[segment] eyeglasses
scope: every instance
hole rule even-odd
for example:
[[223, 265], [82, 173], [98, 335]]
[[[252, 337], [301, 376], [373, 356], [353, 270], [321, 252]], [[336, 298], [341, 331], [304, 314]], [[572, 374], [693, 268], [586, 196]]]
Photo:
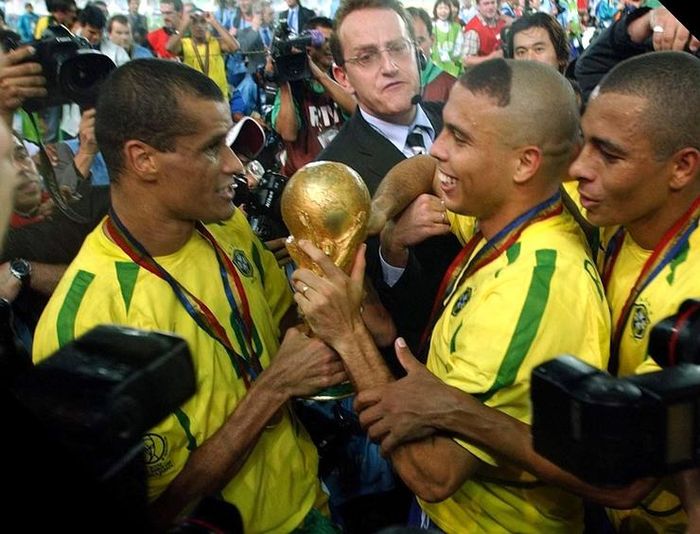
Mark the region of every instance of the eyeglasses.
[[387, 52], [392, 62], [396, 62], [405, 60], [409, 57], [412, 50], [412, 42], [406, 39], [393, 42], [384, 48], [367, 49], [358, 55], [344, 59], [346, 63], [352, 63], [357, 65], [362, 68], [371, 69], [377, 68], [381, 64], [382, 58], [382, 52]]

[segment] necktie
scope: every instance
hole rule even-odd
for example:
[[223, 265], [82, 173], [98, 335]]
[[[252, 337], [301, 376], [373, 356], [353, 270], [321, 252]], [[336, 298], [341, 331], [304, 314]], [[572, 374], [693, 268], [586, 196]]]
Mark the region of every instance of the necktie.
[[270, 35], [269, 30], [267, 27], [263, 27], [262, 30], [262, 38], [265, 48], [268, 48], [270, 45]]
[[414, 126], [412, 130], [408, 135], [406, 141], [406, 145], [414, 155], [424, 154], [427, 152], [421, 131], [423, 130], [418, 126]]
[[294, 10], [290, 9], [289, 11], [288, 24], [289, 28], [295, 33], [298, 33], [297, 22], [297, 10]]

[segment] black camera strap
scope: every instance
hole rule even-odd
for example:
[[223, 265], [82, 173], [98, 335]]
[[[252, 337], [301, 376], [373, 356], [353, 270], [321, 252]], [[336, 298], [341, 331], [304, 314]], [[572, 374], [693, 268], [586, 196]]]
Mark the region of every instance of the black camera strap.
[[209, 76], [210, 54], [209, 38], [208, 37], [204, 44], [205, 46], [205, 57], [203, 61], [199, 51], [198, 44], [192, 37], [191, 42], [196, 60], [201, 70], [201, 72], [207, 76]]
[[67, 217], [71, 220], [77, 223], [82, 224], [88, 223], [89, 219], [79, 214], [72, 209], [61, 192], [57, 179], [53, 165], [46, 151], [41, 134], [32, 113], [23, 108], [25, 112], [28, 116], [36, 135], [37, 142], [36, 143], [39, 148], [40, 162], [39, 171], [46, 189], [49, 193], [56, 207]]

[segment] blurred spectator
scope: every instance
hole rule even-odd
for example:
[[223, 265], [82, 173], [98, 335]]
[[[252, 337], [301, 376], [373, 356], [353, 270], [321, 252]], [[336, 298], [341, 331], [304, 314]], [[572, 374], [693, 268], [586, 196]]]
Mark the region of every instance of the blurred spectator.
[[[94, 4], [87, 4], [78, 14], [79, 33], [87, 39], [92, 48], [99, 51], [110, 58], [118, 67], [128, 62], [130, 58], [125, 50], [108, 39], [104, 34], [106, 23], [106, 18], [103, 11]], [[78, 136], [81, 116], [81, 111], [77, 104], [67, 104], [62, 107], [62, 116], [60, 126], [64, 139]]]
[[285, 0], [288, 7], [288, 9], [279, 13], [279, 21], [283, 21], [287, 22], [289, 28], [293, 33], [298, 34], [305, 28], [309, 20], [316, 15], [314, 11], [302, 6], [300, 0]]
[[139, 13], [140, 0], [129, 0], [128, 5], [128, 15], [127, 15], [133, 36], [133, 40], [141, 46], [147, 46], [148, 22], [147, 17]]
[[424, 57], [424, 63], [421, 67], [421, 83], [423, 100], [432, 101], [445, 102], [449, 96], [449, 92], [456, 80], [456, 78], [439, 67], [430, 59], [430, 56], [434, 41], [432, 30], [432, 22], [427, 12], [421, 8], [410, 7], [405, 10], [412, 16], [414, 38]]
[[34, 40], [35, 31], [39, 17], [33, 10], [33, 5], [30, 3], [26, 3], [24, 7], [25, 11], [19, 18], [17, 28], [23, 42], [30, 42]]
[[463, 25], [465, 25], [471, 21], [471, 19], [475, 17], [477, 13], [474, 0], [462, 0], [461, 4], [461, 8], [459, 13], [459, 17]]
[[128, 18], [123, 15], [115, 15], [109, 19], [107, 26], [107, 34], [110, 40], [115, 44], [123, 48], [131, 59], [152, 58], [154, 54], [148, 49], [135, 42], [132, 33], [131, 24]]
[[183, 12], [183, 7], [182, 0], [169, 0], [160, 3], [160, 11], [162, 16], [163, 26], [160, 28], [152, 31], [147, 34], [147, 40], [151, 49], [158, 58], [175, 59], [176, 55], [167, 50], [167, 44], [170, 36], [177, 32]]
[[[219, 22], [211, 13], [195, 10], [191, 12], [186, 9], [181, 19], [177, 32], [170, 36], [166, 48], [169, 52], [180, 56], [184, 63], [204, 74], [213, 80], [220, 88], [227, 102], [229, 101], [229, 90], [226, 75], [223, 53], [231, 53], [237, 51], [240, 47], [238, 41], [223, 28]], [[209, 34], [210, 24], [217, 33], [218, 38]], [[181, 37], [189, 29], [190, 37]]]
[[102, 0], [95, 0], [91, 3], [99, 8], [103, 13], [104, 14], [106, 19], [108, 19], [110, 15], [108, 7], [106, 3]]
[[433, 11], [434, 19], [434, 30], [432, 51], [429, 55], [435, 65], [454, 76], [458, 76], [462, 69], [461, 62], [464, 36], [461, 25], [453, 18], [450, 0], [437, 0], [434, 5]]
[[565, 32], [557, 20], [550, 15], [542, 12], [538, 12], [521, 17], [514, 22], [507, 33], [505, 50], [507, 51], [507, 57], [518, 59], [537, 61], [551, 65], [563, 74], [566, 69], [569, 59], [569, 49]]
[[72, 30], [77, 17], [77, 8], [75, 0], [46, 0], [46, 5], [49, 15], [40, 18], [37, 22], [35, 29], [35, 38], [40, 39], [48, 26], [55, 25], [63, 25]]
[[489, 59], [504, 56], [501, 47], [501, 30], [505, 27], [506, 23], [499, 13], [497, 0], [477, 0], [477, 14], [464, 28], [465, 33], [463, 65], [466, 67], [477, 64]]

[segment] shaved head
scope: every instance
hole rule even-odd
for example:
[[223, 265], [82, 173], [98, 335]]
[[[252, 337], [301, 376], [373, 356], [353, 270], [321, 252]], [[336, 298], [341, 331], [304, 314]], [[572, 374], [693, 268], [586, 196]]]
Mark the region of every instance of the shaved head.
[[461, 85], [476, 95], [488, 96], [496, 107], [503, 108], [498, 120], [505, 144], [515, 147], [533, 145], [539, 147], [544, 155], [542, 167], [544, 174], [560, 178], [564, 175], [579, 139], [579, 115], [575, 94], [569, 82], [560, 74], [547, 65], [535, 62], [498, 59], [477, 65], [467, 70], [460, 79]]
[[686, 147], [700, 148], [700, 67], [700, 59], [686, 52], [666, 51], [640, 55], [617, 64], [603, 79], [591, 98], [608, 93], [635, 96], [646, 100], [646, 109], [642, 116], [643, 124], [655, 150], [657, 159], [664, 160], [680, 149]]

